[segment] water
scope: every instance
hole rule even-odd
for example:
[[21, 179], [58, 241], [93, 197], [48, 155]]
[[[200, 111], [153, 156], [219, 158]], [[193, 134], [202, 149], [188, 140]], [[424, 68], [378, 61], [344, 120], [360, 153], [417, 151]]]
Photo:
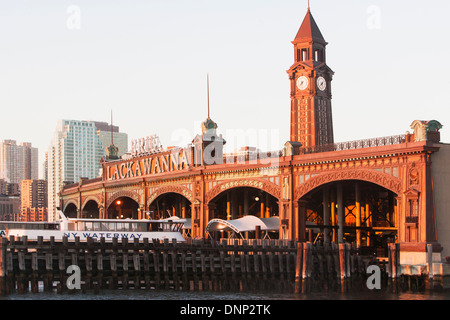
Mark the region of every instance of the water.
[[189, 291], [130, 289], [118, 289], [114, 290], [102, 289], [97, 293], [90, 291], [85, 292], [79, 291], [58, 293], [54, 291], [45, 292], [41, 291], [37, 293], [28, 292], [20, 294], [16, 292], [6, 296], [0, 297], [0, 300], [110, 300], [125, 300], [164, 301], [171, 300], [198, 301], [239, 300], [237, 301], [277, 300], [281, 301], [304, 300], [450, 300], [450, 290], [415, 292], [410, 291], [400, 292], [393, 292], [390, 290], [370, 290], [352, 289], [345, 292], [338, 292], [333, 290], [325, 291], [318, 291], [298, 294], [292, 293], [250, 292], [215, 292], [205, 291], [201, 292]]
[[[249, 292], [204, 292], [164, 290], [112, 290], [102, 289], [99, 293], [89, 292], [58, 293], [54, 291], [33, 293], [29, 292], [21, 294], [15, 293], [1, 297], [6, 308], [13, 310], [19, 310], [23, 318], [36, 316], [37, 310], [48, 310], [51, 314], [58, 310], [56, 314], [61, 315], [71, 314], [93, 318], [109, 319], [145, 317], [159, 317], [164, 316], [162, 320], [171, 319], [180, 319], [187, 317], [194, 319], [208, 318], [213, 319], [247, 318], [258, 319], [278, 319], [301, 312], [302, 317], [309, 316], [322, 318], [335, 317], [338, 309], [340, 314], [346, 310], [355, 316], [379, 315], [386, 314], [412, 319], [417, 317], [417, 312], [421, 307], [419, 301], [440, 301], [446, 304], [450, 297], [450, 292], [402, 292], [394, 293], [387, 290], [352, 290], [343, 293], [334, 291], [296, 294], [291, 293]], [[397, 308], [391, 302], [399, 300], [410, 305]], [[442, 305], [432, 309], [436, 310], [447, 307]], [[32, 304], [29, 308], [25, 300]], [[210, 314], [200, 314], [200, 312], [210, 312]], [[263, 311], [268, 313], [249, 313]], [[191, 314], [184, 314], [190, 310]]]

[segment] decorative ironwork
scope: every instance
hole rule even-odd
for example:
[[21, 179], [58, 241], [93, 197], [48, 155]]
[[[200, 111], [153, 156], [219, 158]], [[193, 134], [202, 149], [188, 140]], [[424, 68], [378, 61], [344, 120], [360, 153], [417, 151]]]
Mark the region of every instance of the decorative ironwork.
[[283, 156], [283, 154], [282, 150], [277, 150], [275, 151], [262, 151], [244, 152], [228, 153], [223, 155], [223, 159], [224, 163], [239, 163], [248, 161], [252, 161], [272, 159], [278, 158]]
[[[366, 139], [343, 142], [322, 145], [318, 145], [311, 147], [300, 147], [294, 151], [294, 155], [300, 155], [327, 152], [349, 150], [359, 149], [382, 146], [401, 144], [406, 142], [406, 134], [398, 135]], [[224, 154], [224, 163], [237, 163], [255, 160], [271, 159], [283, 156], [283, 150], [276, 150], [278, 151], [260, 152], [262, 151], [232, 153]]]
[[401, 144], [406, 142], [406, 135], [402, 134], [403, 135], [398, 135], [383, 137], [367, 139], [336, 143], [333, 144], [319, 145], [312, 147], [302, 147], [294, 153], [297, 155], [325, 152], [338, 151], [359, 149], [382, 146]]

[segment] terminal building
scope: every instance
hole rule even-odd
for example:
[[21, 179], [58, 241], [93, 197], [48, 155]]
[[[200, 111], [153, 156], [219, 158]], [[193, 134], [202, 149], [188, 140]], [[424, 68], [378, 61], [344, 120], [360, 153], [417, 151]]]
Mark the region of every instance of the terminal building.
[[[441, 124], [435, 120], [411, 120], [410, 128], [398, 128], [399, 133], [408, 130], [407, 134], [338, 143], [334, 141], [333, 133], [331, 87], [334, 72], [326, 63], [326, 42], [309, 9], [294, 40], [294, 63], [288, 70], [291, 104], [290, 139], [277, 151], [268, 153], [258, 151], [223, 154], [226, 137], [216, 134], [217, 124], [208, 117], [202, 124], [202, 134], [196, 136], [188, 147], [136, 152], [126, 159], [112, 157], [101, 160], [102, 176], [66, 185], [60, 194], [60, 208], [68, 217], [79, 217], [157, 219], [175, 216], [190, 219], [190, 237], [229, 237], [233, 236], [252, 237], [264, 236], [301, 241], [354, 242], [381, 257], [386, 256], [389, 243], [400, 243], [401, 263], [414, 264], [425, 263], [427, 246], [431, 244], [436, 262], [450, 253], [450, 219], [446, 210], [450, 205], [449, 191], [450, 171], [447, 165], [450, 158], [450, 145], [440, 142]], [[270, 230], [240, 230], [237, 221], [256, 221], [270, 218]]]

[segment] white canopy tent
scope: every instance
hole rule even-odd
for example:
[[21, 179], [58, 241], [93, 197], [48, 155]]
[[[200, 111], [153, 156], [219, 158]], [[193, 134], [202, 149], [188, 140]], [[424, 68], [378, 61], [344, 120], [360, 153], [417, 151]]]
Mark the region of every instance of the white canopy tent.
[[160, 219], [163, 221], [167, 221], [182, 222], [183, 224], [183, 230], [190, 229], [191, 229], [191, 218], [181, 218], [176, 216], [172, 216], [172, 217], [164, 219]]
[[232, 231], [238, 234], [242, 234], [242, 232], [251, 231], [255, 231], [257, 226], [259, 226], [261, 231], [279, 231], [279, 217], [264, 218], [260, 218], [252, 215], [248, 215], [241, 218], [233, 220], [213, 219], [209, 221], [206, 227], [206, 232], [210, 233], [216, 231]]

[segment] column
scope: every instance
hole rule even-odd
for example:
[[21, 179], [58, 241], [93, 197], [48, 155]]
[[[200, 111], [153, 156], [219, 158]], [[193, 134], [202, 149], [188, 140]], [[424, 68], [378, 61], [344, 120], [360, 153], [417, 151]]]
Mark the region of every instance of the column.
[[291, 222], [291, 217], [288, 216], [287, 206], [286, 202], [282, 200], [278, 202], [279, 213], [280, 223], [279, 233], [280, 231], [280, 239], [292, 239], [289, 235], [289, 230], [290, 232], [289, 225], [290, 220]]
[[338, 219], [338, 241], [339, 243], [343, 243], [343, 239], [344, 231], [343, 233], [344, 221], [344, 213], [343, 192], [343, 187], [342, 183], [338, 183], [337, 188], [337, 201], [338, 209], [337, 207]]
[[260, 201], [260, 218], [264, 218], [264, 209], [265, 211], [264, 206], [264, 200], [262, 199], [260, 199], [261, 203]]
[[199, 218], [198, 205], [194, 203], [192, 203], [191, 208], [192, 215], [191, 228], [192, 237], [197, 237], [199, 234]]
[[399, 224], [398, 223], [398, 209], [399, 197], [395, 197], [394, 200], [394, 210], [393, 215], [392, 222], [394, 225], [394, 227], [398, 228]]
[[236, 219], [238, 214], [238, 204], [237, 189], [233, 189], [231, 192], [231, 219]]
[[[371, 220], [370, 216], [370, 212], [369, 199], [367, 195], [366, 194], [365, 212], [366, 227], [370, 227], [371, 226], [370, 221]], [[370, 236], [371, 234], [368, 230], [367, 235], [367, 239], [366, 244], [369, 248], [370, 244]]]
[[299, 200], [298, 203], [294, 203], [294, 209], [296, 213], [297, 228], [297, 237], [298, 241], [305, 242], [306, 240], [306, 223], [307, 205], [307, 201], [305, 200]]
[[186, 198], [182, 197], [181, 200], [181, 218], [186, 218]]
[[264, 196], [265, 198], [265, 218], [269, 218], [270, 216], [270, 208], [269, 203], [270, 205], [269, 200], [270, 202], [269, 194], [267, 193], [266, 192]]
[[[331, 212], [330, 211], [331, 219], [331, 225], [334, 227], [336, 226], [336, 196], [335, 192], [331, 192], [332, 197], [331, 202], [330, 208]], [[332, 239], [330, 239], [334, 242], [336, 242], [336, 229], [334, 228], [332, 230]]]
[[204, 212], [204, 221], [202, 231], [204, 233], [204, 237], [208, 237], [206, 235], [206, 227], [210, 219], [210, 208], [208, 204], [204, 204], [203, 206]]
[[355, 187], [355, 207], [356, 213], [355, 211], [356, 219], [356, 228], [357, 226], [356, 233], [356, 244], [358, 248], [361, 244], [361, 229], [358, 228], [361, 227], [361, 206], [360, 191], [360, 187], [358, 182], [356, 182]]
[[227, 215], [226, 219], [229, 220], [231, 220], [232, 216], [231, 215], [231, 196], [230, 192], [227, 192], [227, 204], [226, 211]]
[[249, 214], [248, 210], [249, 212], [249, 191], [246, 187], [244, 190], [244, 206], [243, 204], [244, 215], [248, 215]]
[[[329, 190], [326, 186], [323, 190], [323, 221], [324, 225], [329, 225], [330, 223], [330, 211], [329, 204], [330, 206], [329, 199]], [[325, 227], [327, 228], [324, 228], [324, 243], [330, 243], [330, 228]]]

